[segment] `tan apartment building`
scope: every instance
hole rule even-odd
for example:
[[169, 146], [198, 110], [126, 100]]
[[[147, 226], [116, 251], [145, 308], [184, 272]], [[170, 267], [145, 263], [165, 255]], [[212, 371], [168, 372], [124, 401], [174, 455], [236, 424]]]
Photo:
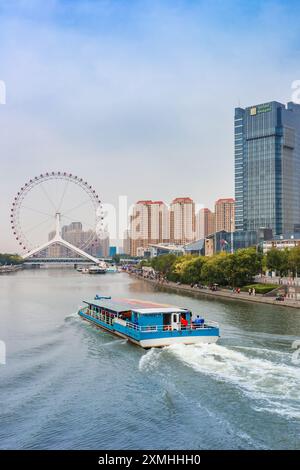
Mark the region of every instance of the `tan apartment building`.
[[215, 232], [223, 231], [230, 232], [234, 232], [235, 228], [235, 215], [234, 217], [235, 209], [235, 202], [233, 198], [225, 198], [223, 199], [218, 199], [215, 204]]
[[173, 200], [170, 206], [170, 242], [176, 244], [182, 245], [193, 241], [196, 239], [195, 214], [195, 204], [191, 198], [187, 197], [180, 197]]
[[215, 215], [210, 209], [206, 208], [202, 208], [196, 215], [196, 236], [197, 240], [206, 238], [209, 235], [213, 234], [215, 231]]
[[141, 248], [147, 248], [151, 244], [165, 243], [169, 242], [169, 215], [168, 208], [163, 201], [141, 200], [134, 205], [130, 219], [130, 228], [129, 232], [130, 244], [130, 256], [137, 256]]

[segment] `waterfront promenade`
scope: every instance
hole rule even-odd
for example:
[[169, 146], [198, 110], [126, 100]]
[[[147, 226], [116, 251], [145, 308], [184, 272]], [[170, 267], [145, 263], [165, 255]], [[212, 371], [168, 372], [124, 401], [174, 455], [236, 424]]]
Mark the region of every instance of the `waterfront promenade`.
[[274, 305], [281, 307], [288, 307], [300, 309], [300, 301], [287, 299], [283, 301], [279, 301], [261, 294], [250, 295], [246, 292], [235, 293], [227, 289], [218, 288], [217, 292], [209, 289], [194, 287], [184, 284], [177, 284], [177, 283], [165, 280], [158, 280], [145, 277], [136, 273], [129, 273], [129, 274], [163, 289], [168, 289], [177, 293], [185, 292], [197, 297], [201, 297], [206, 296], [216, 298], [224, 298], [229, 300], [250, 302], [255, 303]]

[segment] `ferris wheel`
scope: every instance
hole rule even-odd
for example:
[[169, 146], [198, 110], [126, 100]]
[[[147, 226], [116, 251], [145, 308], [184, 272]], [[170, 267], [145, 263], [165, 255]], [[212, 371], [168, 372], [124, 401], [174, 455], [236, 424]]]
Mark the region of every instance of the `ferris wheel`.
[[24, 254], [46, 247], [51, 241], [64, 242], [72, 231], [77, 249], [86, 250], [94, 243], [103, 231], [103, 211], [100, 199], [95, 190], [88, 182], [77, 176], [66, 172], [45, 172], [31, 179], [22, 186], [13, 201], [10, 216], [11, 227], [16, 240]]

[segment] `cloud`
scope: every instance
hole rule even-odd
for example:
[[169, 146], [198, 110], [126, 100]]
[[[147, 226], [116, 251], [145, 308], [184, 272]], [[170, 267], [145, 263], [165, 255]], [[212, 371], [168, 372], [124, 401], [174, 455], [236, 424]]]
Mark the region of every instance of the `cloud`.
[[1, 165], [7, 177], [2, 185], [0, 215], [3, 225], [0, 242], [6, 250], [15, 248], [7, 222], [10, 201], [20, 185], [36, 173], [49, 169], [66, 169], [81, 174], [93, 183], [104, 201], [114, 202], [119, 194], [128, 194], [131, 201], [146, 197], [165, 199], [167, 203], [175, 195], [191, 195], [198, 202], [211, 206], [217, 197], [233, 195], [233, 109], [237, 104], [246, 105], [275, 99], [285, 101], [290, 99], [290, 83], [298, 77], [298, 45], [297, 4], [293, 2], [246, 2], [162, 1], [57, 1], [13, 1], [1, 2], [0, 17], [0, 76], [7, 84], [7, 105], [0, 107]]

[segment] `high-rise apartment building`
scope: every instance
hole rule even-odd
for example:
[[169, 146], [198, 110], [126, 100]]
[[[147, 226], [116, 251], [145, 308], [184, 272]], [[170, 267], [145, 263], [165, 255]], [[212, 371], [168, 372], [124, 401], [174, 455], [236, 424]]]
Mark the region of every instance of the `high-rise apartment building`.
[[124, 254], [130, 255], [130, 231], [127, 229], [124, 233], [123, 239], [122, 250]]
[[203, 239], [212, 234], [215, 232], [215, 215], [210, 209], [206, 208], [203, 208], [199, 210], [199, 211], [196, 215], [196, 238], [199, 239]]
[[300, 224], [300, 105], [292, 103], [284, 104], [273, 101], [268, 103], [253, 106], [245, 108], [236, 108], [234, 121], [235, 139], [235, 225], [236, 231], [256, 231], [262, 228], [272, 229], [274, 234], [281, 234], [294, 231], [296, 226]]
[[235, 203], [234, 199], [230, 198], [226, 198], [222, 199], [218, 199], [215, 203], [215, 232], [225, 231], [228, 232], [233, 232], [235, 227], [235, 221], [234, 223], [235, 215]]
[[173, 200], [170, 206], [170, 242], [177, 244], [185, 244], [195, 240], [196, 239], [195, 212], [195, 205], [192, 199], [188, 197], [180, 197]]
[[165, 243], [169, 241], [169, 231], [168, 208], [162, 201], [140, 200], [134, 205], [130, 219], [130, 228], [129, 232], [130, 242], [130, 252], [131, 256], [137, 256], [139, 249], [146, 248], [151, 244]]
[[98, 258], [104, 257], [105, 258], [109, 257], [109, 253], [110, 239], [108, 231], [104, 230], [103, 230], [101, 234], [102, 235], [98, 234], [91, 243], [85, 250], [88, 253]]

